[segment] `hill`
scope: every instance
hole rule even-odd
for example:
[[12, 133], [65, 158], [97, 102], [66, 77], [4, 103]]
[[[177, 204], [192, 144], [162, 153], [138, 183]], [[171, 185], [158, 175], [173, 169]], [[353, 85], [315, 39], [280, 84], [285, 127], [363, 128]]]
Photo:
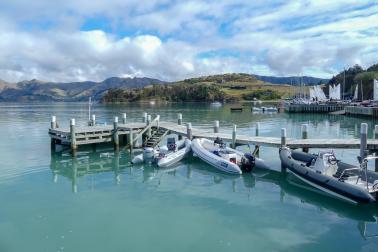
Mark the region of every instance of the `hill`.
[[5, 83], [0, 83], [0, 101], [6, 101], [10, 102], [15, 101], [80, 101], [87, 100], [89, 96], [99, 100], [107, 90], [114, 88], [140, 88], [154, 84], [161, 84], [166, 83], [156, 79], [146, 78], [124, 78], [112, 77], [100, 82], [87, 81], [81, 82], [69, 82], [65, 83], [51, 82], [45, 82], [37, 80], [24, 81], [13, 84]]
[[329, 79], [315, 78], [316, 77], [304, 76], [300, 77], [296, 76], [285, 77], [265, 76], [255, 75], [256, 78], [262, 81], [267, 82], [274, 84], [286, 84], [299, 85], [301, 82], [306, 85], [312, 85], [325, 84], [329, 82]]
[[268, 83], [259, 80], [253, 75], [238, 73], [226, 74], [199, 77], [171, 83], [168, 85], [155, 85], [143, 88], [129, 90], [119, 89], [113, 89], [104, 95], [102, 102], [108, 103], [117, 102], [127, 102], [149, 100], [153, 99], [158, 100], [178, 102], [197, 101], [230, 101], [259, 99], [268, 100], [272, 100], [290, 96], [294, 93], [294, 87], [287, 85], [280, 85]]

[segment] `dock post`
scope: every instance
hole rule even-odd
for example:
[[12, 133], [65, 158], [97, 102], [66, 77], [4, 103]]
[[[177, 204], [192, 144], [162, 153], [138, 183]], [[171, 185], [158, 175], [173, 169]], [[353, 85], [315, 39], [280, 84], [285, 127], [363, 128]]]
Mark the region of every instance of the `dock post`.
[[96, 118], [95, 114], [92, 114], [92, 117], [91, 120], [92, 118], [91, 122], [91, 126], [96, 126]]
[[147, 121], [146, 125], [150, 127], [148, 128], [147, 132], [147, 136], [150, 137], [151, 137], [151, 126], [150, 128], [151, 120], [151, 115], [148, 115], [147, 117]]
[[75, 129], [75, 119], [71, 119], [70, 122], [70, 130], [71, 144], [71, 148], [72, 156], [74, 156], [75, 157], [77, 153], [76, 154], [77, 150], [76, 138]]
[[57, 127], [56, 116], [52, 116], [51, 119], [51, 129], [56, 129]]
[[214, 133], [219, 133], [219, 121], [217, 120], [215, 121], [214, 122]]
[[258, 122], [257, 121], [256, 126], [255, 135], [258, 136], [259, 136], [260, 123]]
[[[307, 139], [308, 137], [308, 124], [303, 124], [302, 127], [302, 139]], [[309, 148], [305, 147], [303, 147], [302, 150], [303, 152], [307, 153], [309, 152]]]
[[[127, 143], [127, 135], [125, 134], [123, 134], [122, 139], [122, 144], [124, 147]], [[124, 113], [122, 115], [122, 124], [126, 124], [127, 122], [127, 115], [128, 114]]]
[[160, 115], [157, 115], [157, 122], [156, 120], [157, 124], [157, 129], [159, 129], [160, 125]]
[[192, 138], [192, 124], [191, 123], [187, 123], [186, 127], [187, 125], [187, 137], [190, 141]]
[[178, 125], [182, 125], [182, 114], [180, 113], [178, 113]]
[[122, 115], [122, 123], [125, 124], [127, 123], [127, 115], [128, 114], [124, 113]]
[[367, 137], [368, 127], [367, 123], [361, 123], [360, 134], [360, 164], [365, 157], [366, 157], [367, 143]]
[[232, 142], [231, 147], [234, 148], [236, 147], [236, 131], [237, 125], [235, 124], [233, 125], [232, 136]]
[[147, 121], [147, 114], [145, 111], [143, 114], [143, 122], [146, 123]]
[[[378, 125], [375, 125], [374, 132], [374, 138], [377, 139], [378, 139]], [[375, 159], [375, 172], [378, 172], [378, 159]], [[378, 154], [378, 150], [375, 150], [375, 155], [377, 156]]]
[[118, 125], [118, 117], [116, 116], [114, 117], [113, 130], [113, 136], [114, 148], [117, 153], [119, 150], [119, 142]]
[[[57, 116], [52, 116], [51, 119], [51, 129], [55, 129], [57, 128], [56, 117]], [[56, 139], [52, 138], [51, 139], [51, 148], [52, 152], [55, 152]]]
[[134, 145], [133, 134], [133, 128], [130, 128], [129, 131], [129, 141], [130, 153], [132, 153]]
[[282, 148], [284, 146], [286, 146], [286, 128], [282, 128], [281, 131], [281, 144]]

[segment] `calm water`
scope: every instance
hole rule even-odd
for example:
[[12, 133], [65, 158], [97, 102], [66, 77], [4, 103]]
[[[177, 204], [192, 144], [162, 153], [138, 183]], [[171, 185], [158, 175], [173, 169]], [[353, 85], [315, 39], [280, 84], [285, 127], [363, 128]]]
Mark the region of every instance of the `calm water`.
[[[297, 181], [290, 176], [278, 173], [280, 166], [277, 148], [261, 148], [261, 155], [275, 171], [255, 170], [253, 174], [248, 174], [238, 177], [218, 173], [211, 167], [192, 157], [170, 170], [159, 170], [149, 166], [129, 166], [130, 154], [124, 151], [115, 156], [110, 147], [97, 148], [95, 152], [90, 148], [81, 150], [74, 161], [66, 151], [60, 155], [51, 155], [49, 139], [47, 133], [51, 115], [56, 115], [60, 126], [67, 126], [70, 118], [75, 117], [78, 122], [84, 124], [87, 118], [87, 104], [44, 104], [40, 105], [10, 104], [0, 104], [0, 251], [205, 251], [378, 251], [378, 238], [371, 237], [378, 234], [378, 206], [355, 207], [300, 188]], [[107, 106], [97, 105], [93, 108], [97, 118], [112, 122], [112, 117], [126, 111], [130, 121], [141, 121], [143, 111], [161, 115], [162, 120], [176, 121], [177, 113], [182, 113], [184, 122], [191, 122], [196, 127], [212, 127], [213, 120], [220, 120], [221, 131], [230, 133], [231, 125], [236, 122], [239, 133], [255, 135], [255, 122], [261, 122], [260, 136], [279, 136], [281, 127], [287, 127], [288, 137], [300, 137], [300, 124], [309, 123], [309, 136], [317, 138], [357, 138], [359, 124], [366, 120], [340, 116], [279, 114], [275, 115], [256, 115], [248, 111], [230, 114], [228, 106], [216, 109], [204, 104], [181, 105]], [[354, 163], [359, 150], [337, 150], [338, 158]], [[369, 130], [378, 122], [369, 121]]]

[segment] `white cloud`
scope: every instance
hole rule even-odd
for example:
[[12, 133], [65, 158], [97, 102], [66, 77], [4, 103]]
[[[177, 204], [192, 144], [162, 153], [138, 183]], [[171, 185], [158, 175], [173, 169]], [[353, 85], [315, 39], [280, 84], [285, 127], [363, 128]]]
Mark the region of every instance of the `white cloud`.
[[[287, 1], [279, 0], [268, 3], [261, 1], [224, 0], [216, 1], [208, 0], [204, 1], [194, 0], [183, 2], [167, 0], [155, 0], [144, 2], [134, 0], [88, 1], [90, 0], [62, 1], [35, 0], [32, 5], [20, 0], [0, 2], [0, 78], [10, 81], [35, 78], [47, 80], [65, 81], [82, 80], [101, 80], [110, 76], [145, 76], [159, 78], [166, 80], [175, 80], [200, 75], [227, 72], [246, 72], [260, 74], [277, 74], [281, 75], [304, 74], [317, 74], [322, 77], [329, 77], [342, 67], [359, 63], [365, 67], [376, 62], [376, 55], [378, 51], [378, 5], [373, 1], [348, 0], [338, 1]], [[94, 22], [107, 22], [104, 28], [100, 26], [92, 28], [87, 31], [81, 31], [80, 26], [90, 19]], [[206, 57], [200, 56], [209, 51], [216, 52]], [[229, 54], [215, 53], [219, 51], [228, 51], [235, 52]], [[120, 34], [131, 34], [126, 36]]]

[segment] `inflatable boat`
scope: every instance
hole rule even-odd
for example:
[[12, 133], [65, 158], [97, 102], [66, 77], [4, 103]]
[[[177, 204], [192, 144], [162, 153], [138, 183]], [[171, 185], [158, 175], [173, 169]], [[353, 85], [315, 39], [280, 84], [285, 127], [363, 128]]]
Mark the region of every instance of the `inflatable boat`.
[[191, 141], [188, 139], [181, 140], [176, 142], [174, 138], [169, 138], [166, 145], [161, 147], [155, 148], [144, 148], [143, 152], [132, 159], [131, 163], [133, 164], [148, 163], [152, 163], [156, 164], [160, 167], [167, 167], [175, 164], [181, 160], [190, 152], [191, 148]]
[[315, 155], [297, 151], [293, 152], [287, 147], [280, 148], [280, 157], [283, 167], [287, 168], [298, 178], [304, 182], [324, 192], [328, 195], [354, 204], [363, 203], [369, 203], [376, 202], [376, 194], [378, 190], [378, 173], [367, 170], [367, 163], [369, 158], [364, 159], [359, 166], [355, 166], [341, 162], [337, 159], [332, 151], [322, 151]]
[[251, 171], [255, 164], [255, 159], [253, 155], [249, 153], [243, 153], [234, 149], [225, 146], [219, 138], [214, 141], [209, 140], [204, 138], [200, 138], [192, 140], [192, 149], [193, 153], [205, 162], [218, 169], [221, 171], [232, 174], [240, 174]]

